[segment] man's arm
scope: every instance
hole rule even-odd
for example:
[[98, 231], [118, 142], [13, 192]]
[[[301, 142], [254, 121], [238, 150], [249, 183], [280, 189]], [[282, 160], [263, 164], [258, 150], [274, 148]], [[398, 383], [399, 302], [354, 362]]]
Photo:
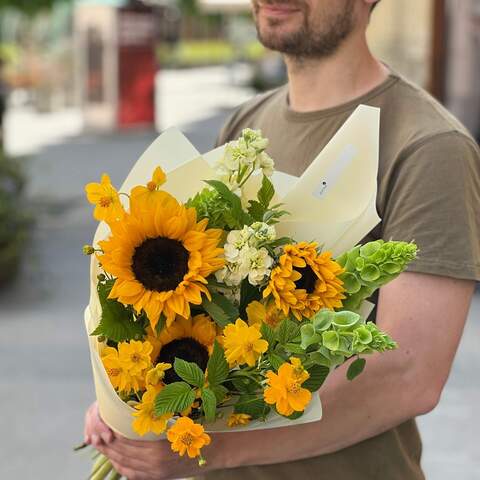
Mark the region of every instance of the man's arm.
[[[364, 373], [350, 383], [345, 377], [346, 366], [339, 368], [331, 375], [321, 391], [324, 417], [320, 422], [272, 430], [218, 434], [212, 440], [213, 447], [204, 450], [209, 462], [207, 469], [233, 468], [241, 466], [278, 463], [308, 458], [337, 451], [384, 432], [408, 419], [431, 411], [437, 404], [446, 381], [461, 337], [474, 289], [474, 282], [416, 273], [403, 273], [393, 282], [381, 289], [377, 317], [378, 326], [390, 334], [399, 344], [399, 350], [369, 357]], [[202, 473], [193, 465], [174, 461], [164, 441], [148, 445], [121, 439], [117, 436], [111, 444], [99, 447], [115, 460], [119, 468], [133, 468], [138, 472], [142, 470], [145, 475], [136, 478], [162, 479]], [[264, 448], [274, 443], [282, 448]], [[96, 428], [93, 421], [91, 431]]]

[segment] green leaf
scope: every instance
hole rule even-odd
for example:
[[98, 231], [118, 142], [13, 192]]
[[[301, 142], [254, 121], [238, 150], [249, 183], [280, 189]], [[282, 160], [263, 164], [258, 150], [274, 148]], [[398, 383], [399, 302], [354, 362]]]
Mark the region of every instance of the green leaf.
[[248, 305], [254, 301], [259, 301], [262, 297], [260, 290], [256, 287], [250, 284], [247, 278], [241, 282], [240, 296], [239, 317], [242, 318], [247, 318], [246, 310]]
[[268, 355], [268, 359], [273, 368], [277, 371], [285, 362], [285, 361], [282, 357], [277, 354], [273, 353], [269, 353]]
[[312, 393], [318, 391], [325, 381], [331, 371], [328, 367], [319, 365], [315, 365], [307, 370], [310, 375], [309, 379], [305, 381], [302, 385], [302, 387], [308, 390]]
[[215, 292], [211, 293], [212, 300], [204, 299], [202, 305], [203, 308], [218, 325], [223, 328], [229, 324], [235, 322], [239, 317], [239, 311], [230, 300], [228, 300], [225, 296]]
[[292, 354], [297, 354], [301, 355], [305, 354], [305, 349], [300, 346], [299, 344], [293, 343], [288, 343], [286, 344], [285, 345], [285, 349], [289, 352], [294, 353]]
[[296, 420], [302, 417], [304, 413], [303, 411], [299, 412], [295, 412], [292, 414], [288, 416], [283, 416], [291, 420]]
[[104, 283], [99, 283], [97, 287], [98, 294], [102, 310], [101, 320], [97, 328], [89, 335], [96, 336], [103, 336], [115, 342], [120, 342], [132, 340], [139, 340], [143, 338], [145, 334], [142, 323], [134, 320], [133, 313], [127, 307], [115, 300], [108, 298], [115, 281], [110, 280]]
[[270, 203], [273, 198], [275, 191], [274, 187], [272, 183], [267, 176], [264, 175], [262, 181], [262, 186], [258, 192], [257, 197], [261, 205], [266, 209], [268, 209]]
[[246, 395], [241, 395], [238, 400], [234, 407], [234, 413], [241, 413], [249, 415], [253, 418], [251, 419], [265, 418], [268, 414], [271, 408], [264, 402], [263, 398], [253, 395], [248, 394]]
[[274, 347], [275, 343], [275, 332], [270, 326], [263, 322], [260, 328], [260, 331], [263, 339], [267, 341], [269, 345], [269, 350], [270, 350]]
[[334, 351], [338, 350], [340, 343], [340, 338], [338, 332], [334, 331], [327, 331], [322, 333], [322, 337], [323, 345], [330, 350]]
[[293, 243], [294, 243], [293, 239], [292, 239], [288, 237], [282, 237], [278, 239], [273, 241], [268, 244], [268, 247], [274, 249], [283, 246]]
[[211, 384], [210, 389], [214, 393], [216, 398], [217, 404], [219, 404], [223, 402], [228, 392], [228, 389], [222, 385], [212, 385]]
[[215, 341], [212, 353], [208, 361], [207, 368], [207, 372], [208, 381], [210, 386], [215, 386], [220, 384], [225, 381], [228, 376], [229, 372], [229, 367], [223, 350], [217, 341]]
[[351, 381], [354, 379], [363, 372], [364, 369], [366, 364], [366, 360], [363, 358], [358, 358], [350, 364], [350, 365], [347, 372], [347, 379]]
[[263, 217], [266, 211], [265, 207], [262, 204], [255, 200], [250, 200], [249, 203], [248, 212], [253, 219], [254, 220], [259, 222], [263, 221]]
[[174, 362], [174, 369], [180, 378], [186, 382], [199, 388], [203, 386], [205, 382], [205, 376], [203, 372], [197, 364], [190, 362], [184, 360], [177, 357]]
[[190, 387], [191, 386], [184, 382], [176, 382], [165, 386], [156, 397], [155, 402], [154, 410], [156, 417], [166, 413], [180, 413], [192, 405], [195, 400], [196, 396], [195, 390]]
[[283, 345], [295, 339], [300, 333], [300, 325], [289, 320], [285, 319], [278, 327], [276, 332], [278, 340]]
[[206, 423], [214, 422], [216, 418], [217, 400], [215, 392], [208, 388], [204, 388], [201, 393], [202, 405], [203, 410], [205, 415]]
[[258, 388], [258, 384], [252, 380], [246, 377], [235, 377], [230, 380], [233, 386], [233, 390], [242, 394], [252, 394], [256, 392]]
[[235, 219], [239, 222], [241, 226], [253, 223], [251, 217], [243, 210], [240, 198], [235, 194], [229, 190], [229, 189], [223, 182], [216, 180], [207, 180], [206, 183], [213, 187], [224, 200], [230, 205], [231, 209], [231, 213]]

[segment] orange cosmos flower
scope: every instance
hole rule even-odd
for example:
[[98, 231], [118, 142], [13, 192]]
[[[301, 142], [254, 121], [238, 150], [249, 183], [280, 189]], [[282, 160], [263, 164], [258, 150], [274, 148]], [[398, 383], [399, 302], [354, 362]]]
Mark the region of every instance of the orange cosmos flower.
[[174, 452], [178, 452], [180, 456], [184, 456], [185, 452], [190, 458], [194, 458], [200, 455], [200, 451], [205, 445], [209, 445], [211, 441], [210, 436], [204, 432], [203, 426], [195, 423], [188, 417], [180, 417], [172, 427], [167, 432], [167, 438], [171, 443], [171, 447]]
[[275, 404], [278, 413], [285, 416], [289, 416], [296, 412], [303, 412], [311, 399], [311, 392], [301, 386], [309, 377], [308, 373], [303, 367], [299, 359], [292, 358], [290, 363], [286, 363], [281, 366], [276, 374], [272, 371], [267, 371], [267, 382], [268, 386], [264, 392], [264, 398], [266, 403], [271, 404]]

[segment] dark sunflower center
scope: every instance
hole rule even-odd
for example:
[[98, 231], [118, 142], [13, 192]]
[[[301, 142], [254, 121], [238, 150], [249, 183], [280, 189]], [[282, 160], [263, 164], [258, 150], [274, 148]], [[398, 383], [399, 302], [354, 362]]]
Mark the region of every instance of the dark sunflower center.
[[[186, 338], [177, 339], [163, 346], [157, 359], [157, 363], [169, 363], [173, 366], [176, 357], [188, 362], [195, 363], [200, 367], [202, 371], [206, 370], [209, 357], [208, 351], [206, 347], [196, 340], [187, 336]], [[183, 380], [175, 373], [173, 368], [166, 371], [164, 381], [167, 384]]]
[[315, 291], [315, 286], [317, 279], [317, 277], [309, 265], [305, 267], [295, 269], [303, 276], [299, 279], [295, 283], [297, 289], [305, 289], [309, 295]]
[[184, 275], [188, 272], [188, 265], [189, 255], [187, 251], [180, 242], [168, 238], [160, 237], [145, 240], [141, 245], [136, 248], [132, 260], [132, 269], [136, 278], [146, 289], [160, 292], [174, 290], [183, 279]]

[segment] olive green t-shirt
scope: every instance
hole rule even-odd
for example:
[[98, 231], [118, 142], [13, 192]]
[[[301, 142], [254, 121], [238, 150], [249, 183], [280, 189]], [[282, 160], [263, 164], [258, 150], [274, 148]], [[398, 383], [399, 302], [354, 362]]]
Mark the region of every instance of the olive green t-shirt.
[[[270, 142], [267, 152], [275, 159], [276, 169], [300, 176], [360, 103], [381, 108], [377, 209], [382, 221], [364, 240], [369, 241], [375, 239], [415, 241], [421, 250], [418, 259], [409, 266], [409, 271], [467, 279], [480, 280], [480, 153], [477, 145], [462, 125], [429, 95], [394, 72], [386, 81], [362, 97], [338, 107], [315, 112], [299, 113], [289, 108], [287, 86], [259, 96], [240, 107], [227, 122], [218, 139], [218, 145], [236, 139], [245, 127], [260, 129]], [[414, 419], [387, 432], [335, 453], [305, 460], [274, 465], [245, 467], [206, 474], [206, 480], [289, 480], [293, 478], [349, 480], [419, 480], [424, 478], [420, 465], [421, 443]], [[273, 432], [271, 448], [275, 448]]]

